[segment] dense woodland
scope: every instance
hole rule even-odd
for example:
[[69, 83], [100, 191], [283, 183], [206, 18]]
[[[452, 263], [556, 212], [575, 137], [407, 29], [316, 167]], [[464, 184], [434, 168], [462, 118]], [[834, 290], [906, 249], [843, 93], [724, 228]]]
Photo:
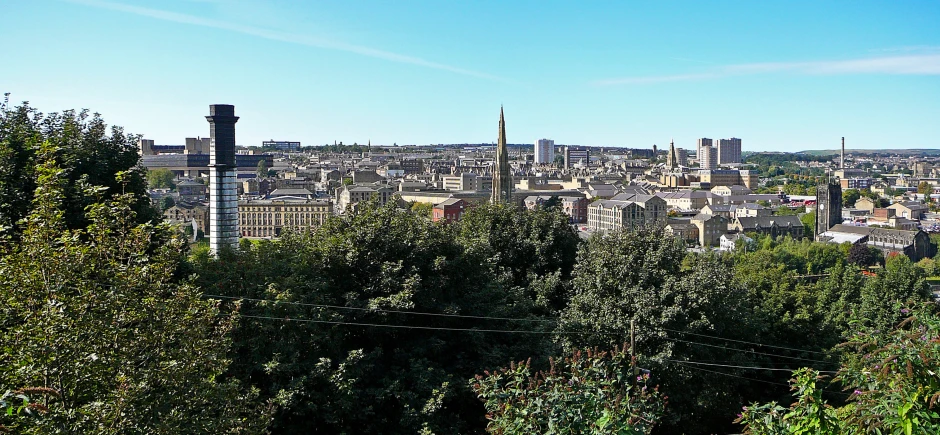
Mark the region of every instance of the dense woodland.
[[763, 237], [733, 254], [693, 253], [655, 227], [581, 240], [556, 208], [529, 211], [507, 206], [477, 206], [457, 224], [433, 224], [422, 211], [367, 204], [310, 232], [288, 234], [277, 241], [242, 242], [239, 249], [213, 256], [202, 247], [188, 245], [179, 231], [160, 222], [145, 193], [145, 177], [136, 162], [136, 138], [83, 112], [44, 115], [25, 105], [0, 110], [0, 407], [0, 431], [35, 434], [76, 433], [327, 433], [442, 434], [471, 433], [834, 433], [938, 433], [940, 322], [925, 279], [939, 270], [933, 259], [914, 264], [902, 256], [883, 258], [845, 246]]

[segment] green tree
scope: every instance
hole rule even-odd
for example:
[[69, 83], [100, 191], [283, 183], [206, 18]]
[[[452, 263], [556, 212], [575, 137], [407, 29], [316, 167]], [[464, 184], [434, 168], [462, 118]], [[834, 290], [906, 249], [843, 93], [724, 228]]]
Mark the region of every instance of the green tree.
[[433, 204], [429, 203], [413, 202], [410, 208], [412, 212], [413, 212], [419, 216], [430, 218], [432, 217], [433, 208]]
[[534, 434], [538, 433], [569, 434], [649, 434], [662, 416], [667, 401], [656, 389], [648, 385], [649, 373], [637, 376], [625, 345], [623, 350], [615, 349], [609, 352], [576, 351], [569, 357], [553, 359], [549, 370], [535, 371], [530, 361], [515, 363], [506, 368], [469, 380], [474, 391], [485, 404], [489, 421], [487, 431], [496, 434]]
[[566, 283], [570, 278], [575, 264], [580, 238], [570, 226], [567, 216], [558, 208], [527, 210], [511, 206], [487, 204], [475, 207], [464, 214], [460, 221], [458, 241], [475, 261], [486, 266], [489, 274], [498, 278], [508, 286], [521, 289], [539, 306], [552, 312], [562, 309], [567, 299]]
[[25, 104], [9, 111], [5, 103], [0, 109], [0, 234], [15, 233], [19, 220], [28, 215], [31, 199], [31, 194], [35, 189], [35, 177], [33, 171], [35, 152], [42, 143], [42, 135], [40, 131], [42, 114]]
[[926, 283], [924, 270], [916, 266], [906, 255], [894, 255], [887, 258], [884, 270], [866, 281], [861, 291], [857, 317], [860, 324], [884, 331], [889, 330], [903, 318], [896, 308], [896, 304], [903, 304], [925, 302], [931, 300], [932, 296]]
[[257, 166], [256, 173], [256, 177], [259, 179], [267, 178], [269, 175], [269, 170], [266, 159], [261, 159]]
[[876, 264], [877, 260], [877, 256], [873, 251], [875, 248], [870, 247], [864, 243], [856, 243], [849, 249], [847, 261], [863, 267], [867, 267]]
[[172, 189], [175, 188], [175, 183], [176, 175], [171, 171], [165, 168], [151, 169], [147, 173], [147, 178], [148, 186], [153, 189], [162, 188]]
[[918, 184], [917, 189], [917, 193], [924, 195], [928, 195], [932, 193], [933, 193], [933, 186], [928, 182], [926, 181], [922, 181]]
[[[25, 434], [118, 433], [260, 433], [268, 416], [258, 405], [253, 396], [235, 381], [221, 376], [228, 367], [227, 355], [230, 345], [228, 334], [234, 319], [220, 316], [216, 303], [202, 299], [198, 288], [175, 277], [186, 246], [167, 226], [139, 225], [133, 210], [136, 200], [128, 193], [89, 205], [86, 229], [68, 229], [64, 204], [69, 184], [66, 171], [57, 166], [58, 151], [48, 143], [38, 155], [37, 188], [20, 242], [0, 258], [0, 348], [0, 385], [47, 388], [51, 392], [40, 399], [45, 415], [32, 421], [20, 422], [18, 430]], [[100, 189], [86, 187], [85, 194], [94, 197]]]
[[172, 196], [168, 195], [167, 195], [160, 199], [160, 208], [164, 211], [174, 206], [175, 202]]
[[808, 238], [813, 239], [816, 232], [816, 211], [811, 212], [800, 215], [800, 220], [804, 226], [804, 235]]
[[930, 277], [940, 276], [940, 264], [935, 259], [931, 258], [923, 258], [915, 264], [924, 271], [925, 276]]
[[813, 434], [859, 435], [877, 433], [926, 435], [940, 433], [940, 412], [936, 411], [940, 399], [940, 380], [935, 372], [940, 362], [940, 321], [934, 304], [913, 311], [903, 309], [899, 314], [911, 316], [888, 333], [875, 329], [866, 329], [850, 337], [845, 347], [851, 350], [835, 378], [844, 391], [849, 391], [848, 404], [838, 407], [830, 406], [822, 396], [822, 389], [816, 384], [822, 379], [815, 371], [803, 369], [796, 372], [793, 384], [794, 396], [798, 399], [788, 409], [773, 403], [746, 407], [737, 422], [745, 425], [744, 433], [752, 435]]
[[[398, 209], [393, 202], [380, 206], [373, 200], [362, 203], [356, 211], [330, 220], [313, 232], [288, 233], [276, 241], [264, 241], [214, 259], [202, 253], [192, 259], [201, 284], [228, 298], [248, 297], [272, 302], [246, 301], [240, 309], [241, 314], [262, 317], [245, 319], [234, 332], [235, 348], [231, 375], [260, 389], [262, 398], [272, 398], [280, 407], [270, 430], [275, 433], [366, 433], [413, 434], [423, 429], [439, 433], [465, 433], [483, 429], [482, 407], [465, 381], [482, 370], [523, 355], [541, 355], [554, 347], [549, 333], [554, 326], [533, 313], [533, 304], [521, 292], [504, 287], [490, 276], [476, 257], [468, 256], [458, 240], [456, 225], [436, 225], [424, 217]], [[478, 316], [524, 320], [516, 321], [457, 317]], [[403, 312], [442, 313], [450, 316], [411, 315]], [[525, 331], [521, 333], [482, 332], [489, 329]]]
[[568, 349], [589, 346], [606, 346], [613, 342], [630, 341], [631, 325], [635, 325], [636, 352], [640, 364], [658, 373], [657, 382], [664, 394], [669, 395], [671, 404], [663, 423], [666, 431], [684, 430], [688, 433], [709, 433], [726, 425], [739, 398], [735, 390], [736, 378], [703, 376], [701, 371], [672, 361], [734, 360], [746, 362], [747, 355], [724, 351], [722, 347], [697, 346], [689, 340], [691, 334], [715, 335], [728, 338], [749, 338], [744, 292], [731, 282], [731, 266], [721, 258], [713, 255], [687, 255], [681, 240], [663, 236], [661, 228], [641, 228], [634, 231], [617, 232], [591, 238], [580, 251], [573, 275], [571, 301], [562, 314], [558, 330], [565, 331], [562, 339]]
[[[0, 110], [0, 231], [17, 237], [20, 231], [18, 222], [29, 214], [36, 183], [33, 167], [41, 143], [48, 142], [54, 147], [56, 164], [63, 169], [64, 189], [65, 224], [70, 230], [87, 226], [86, 208], [95, 202], [133, 192], [132, 207], [138, 222], [154, 222], [159, 216], [146, 194], [146, 182], [143, 170], [139, 165], [137, 136], [125, 134], [122, 128], [114, 126], [110, 128], [98, 114], [91, 115], [85, 110], [78, 112], [68, 110], [61, 113], [42, 114], [25, 103], [17, 108]], [[82, 194], [87, 186], [100, 186], [95, 196]]]
[[842, 194], [843, 202], [843, 206], [849, 208], [854, 207], [855, 203], [861, 198], [861, 192], [857, 189], [846, 189]]
[[816, 383], [821, 379], [819, 372], [806, 368], [795, 371], [792, 383], [793, 396], [796, 400], [789, 409], [781, 407], [775, 401], [761, 406], [756, 404], [746, 407], [735, 422], [745, 425], [744, 435], [780, 435], [791, 434], [840, 435], [845, 434], [843, 424], [838, 418], [836, 410], [824, 400], [822, 394], [823, 390]]

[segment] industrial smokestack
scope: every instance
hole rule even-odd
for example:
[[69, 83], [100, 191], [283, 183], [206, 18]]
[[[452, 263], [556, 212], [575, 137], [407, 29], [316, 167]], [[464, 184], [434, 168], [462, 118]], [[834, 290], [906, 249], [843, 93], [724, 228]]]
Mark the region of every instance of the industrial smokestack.
[[845, 144], [844, 137], [842, 137], [841, 150], [841, 158], [840, 162], [842, 170], [843, 169], [845, 169]]
[[205, 117], [210, 125], [210, 159], [209, 163], [210, 187], [210, 252], [216, 254], [224, 248], [237, 248], [239, 235], [238, 231], [236, 174], [235, 149], [235, 124], [240, 118], [234, 115], [234, 105], [210, 105], [210, 115]]

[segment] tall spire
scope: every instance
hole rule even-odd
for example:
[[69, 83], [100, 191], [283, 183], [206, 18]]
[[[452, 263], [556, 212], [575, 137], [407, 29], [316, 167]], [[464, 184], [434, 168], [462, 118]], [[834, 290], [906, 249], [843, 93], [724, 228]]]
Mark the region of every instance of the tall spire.
[[501, 105], [500, 114], [498, 140], [492, 182], [492, 186], [491, 203], [508, 203], [510, 200], [510, 196], [512, 188], [512, 182], [509, 168], [508, 155], [503, 108]]
[[670, 147], [669, 154], [667, 157], [667, 163], [670, 168], [674, 169], [678, 166], [678, 162], [676, 150], [674, 145], [674, 141], [672, 138], [670, 142]]

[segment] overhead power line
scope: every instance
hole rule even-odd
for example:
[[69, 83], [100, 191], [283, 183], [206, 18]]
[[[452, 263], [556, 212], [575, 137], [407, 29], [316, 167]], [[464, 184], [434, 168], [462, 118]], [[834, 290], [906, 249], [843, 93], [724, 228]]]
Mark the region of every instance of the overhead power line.
[[[795, 369], [781, 368], [758, 367], [750, 366], [730, 365], [722, 364], [718, 364], [695, 361], [678, 360], [666, 359], [665, 361], [684, 364], [691, 364], [701, 366], [705, 366], [729, 368], [741, 369], [756, 370], [779, 371], [784, 371], [791, 372]], [[813, 369], [820, 373], [838, 373], [835, 371], [831, 371], [819, 370]]]
[[[209, 294], [204, 294], [204, 297], [234, 300], [239, 300], [321, 308], [347, 310], [365, 312], [379, 312], [422, 316], [460, 318], [483, 320], [493, 320], [544, 323], [559, 323], [555, 320], [545, 319], [529, 319], [487, 316], [462, 315], [456, 314], [422, 312], [414, 311], [355, 307], [287, 301]], [[659, 329], [670, 332], [743, 344], [747, 344], [772, 349], [788, 350], [796, 352], [810, 353], [826, 355], [826, 352], [808, 350], [775, 345], [771, 345], [743, 340], [727, 338], [660, 327]], [[765, 355], [771, 355], [786, 358], [820, 362], [824, 361], [786, 356], [746, 350], [742, 351]], [[677, 341], [691, 343], [692, 342], [675, 339]]]
[[660, 328], [666, 331], [688, 335], [710, 338], [726, 341], [744, 344], [749, 344], [762, 347], [808, 353], [827, 355], [826, 352], [808, 350], [775, 345], [771, 345], [743, 340], [734, 339], [718, 337], [705, 334], [695, 333], [665, 328]]
[[256, 302], [262, 302], [291, 305], [321, 308], [347, 310], [369, 312], [377, 312], [426, 316], [475, 319], [482, 320], [492, 320], [513, 321], [546, 323], [557, 323], [556, 321], [545, 319], [527, 319], [489, 316], [460, 315], [456, 314], [420, 312], [412, 311], [375, 308], [367, 308], [308, 303], [241, 297], [208, 294], [204, 294], [205, 297], [235, 300], [246, 300]]
[[784, 384], [776, 382], [769, 381], [756, 379], [723, 372], [713, 370], [705, 369], [691, 365], [682, 364], [687, 368], [700, 371], [731, 377], [742, 379], [749, 381], [787, 387], [790, 388], [790, 384]]
[[435, 330], [446, 331], [481, 332], [510, 333], [545, 334], [570, 334], [574, 335], [583, 334], [594, 334], [594, 332], [560, 331], [503, 330], [499, 329], [456, 328], [420, 326], [380, 324], [351, 322], [305, 319], [285, 318], [265, 316], [258, 316], [241, 314], [238, 316], [246, 318], [287, 321], [309, 323], [329, 324], [368, 327], [374, 327], [400, 329]]
[[676, 339], [666, 339], [666, 341], [680, 342], [695, 345], [722, 349], [742, 352], [773, 357], [802, 361], [815, 362], [825, 364], [835, 364], [834, 362], [824, 361], [823, 360], [795, 357], [770, 353], [744, 349], [731, 348], [723, 346], [695, 342], [686, 340]]
[[[548, 335], [552, 334], [567, 335], [622, 335], [617, 333], [597, 331], [559, 331], [555, 330], [549, 331], [515, 330], [484, 328], [459, 328], [401, 325], [323, 320], [282, 317], [262, 316], [239, 314], [239, 317], [259, 319], [288, 321], [297, 322], [355, 326], [400, 329], [430, 330], [451, 331], [479, 332], [516, 333]], [[690, 344], [722, 349], [730, 351], [758, 354], [773, 357], [827, 364], [834, 364], [834, 363], [826, 361], [780, 355], [743, 349], [740, 349], [676, 339], [667, 341], [675, 341]]]

